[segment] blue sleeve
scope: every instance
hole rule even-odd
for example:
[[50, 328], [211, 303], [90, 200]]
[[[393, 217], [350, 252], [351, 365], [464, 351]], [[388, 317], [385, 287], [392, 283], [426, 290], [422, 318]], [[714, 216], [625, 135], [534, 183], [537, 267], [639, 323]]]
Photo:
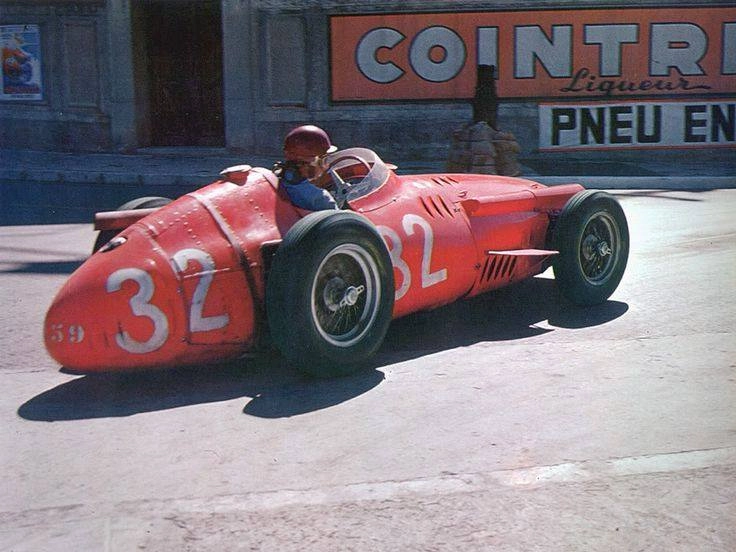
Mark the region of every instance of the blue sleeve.
[[327, 191], [317, 187], [306, 180], [295, 184], [286, 184], [285, 188], [290, 199], [295, 206], [305, 209], [316, 211], [337, 209], [337, 205], [334, 199]]

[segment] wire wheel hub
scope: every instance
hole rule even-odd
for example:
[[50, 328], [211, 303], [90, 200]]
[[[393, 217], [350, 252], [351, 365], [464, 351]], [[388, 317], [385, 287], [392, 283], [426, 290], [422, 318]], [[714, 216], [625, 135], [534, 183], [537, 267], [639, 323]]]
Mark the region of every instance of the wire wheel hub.
[[336, 247], [324, 257], [316, 273], [312, 288], [312, 319], [319, 334], [327, 341], [333, 345], [341, 347], [349, 347], [359, 341], [370, 328], [377, 314], [380, 297], [379, 269], [374, 259], [362, 246], [355, 244], [343, 244]]
[[612, 272], [616, 264], [620, 239], [620, 234], [618, 226], [613, 218], [605, 212], [599, 212], [591, 216], [583, 230], [580, 249], [580, 259], [582, 274], [592, 283], [596, 284], [605, 282]]

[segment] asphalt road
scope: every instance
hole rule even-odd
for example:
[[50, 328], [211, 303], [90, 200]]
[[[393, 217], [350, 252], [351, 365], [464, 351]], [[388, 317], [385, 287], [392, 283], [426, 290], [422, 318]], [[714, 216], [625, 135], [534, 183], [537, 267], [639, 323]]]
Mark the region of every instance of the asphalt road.
[[589, 310], [572, 308], [559, 297], [550, 274], [489, 295], [396, 321], [373, 369], [345, 379], [318, 382], [303, 377], [274, 354], [226, 366], [209, 366], [130, 377], [87, 377], [65, 374], [44, 352], [41, 338], [43, 314], [58, 286], [85, 257], [94, 239], [89, 224], [0, 226], [0, 351], [0, 454], [3, 482], [0, 486], [0, 550], [179, 550], [442, 550], [602, 550], [735, 551], [736, 547], [736, 388], [736, 191], [616, 191], [629, 218], [632, 254], [622, 285], [607, 304]]

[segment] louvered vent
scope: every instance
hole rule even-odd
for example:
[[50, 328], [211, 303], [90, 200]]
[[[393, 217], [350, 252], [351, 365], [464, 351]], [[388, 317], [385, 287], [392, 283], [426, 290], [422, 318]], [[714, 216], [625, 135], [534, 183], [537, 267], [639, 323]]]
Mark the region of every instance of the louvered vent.
[[518, 258], [517, 256], [503, 255], [491, 255], [486, 260], [480, 280], [481, 283], [489, 283], [500, 279], [509, 280], [513, 278], [514, 270], [516, 266]]
[[458, 184], [458, 181], [446, 175], [436, 176], [432, 178], [433, 182], [442, 187], [448, 186], [452, 186]]
[[454, 218], [455, 215], [452, 208], [442, 196], [437, 195], [420, 198], [422, 205], [431, 218]]

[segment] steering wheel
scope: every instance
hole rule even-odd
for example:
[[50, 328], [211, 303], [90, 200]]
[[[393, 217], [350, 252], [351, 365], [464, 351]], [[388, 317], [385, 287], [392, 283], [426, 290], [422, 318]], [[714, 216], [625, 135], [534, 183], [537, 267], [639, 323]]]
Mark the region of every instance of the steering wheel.
[[352, 159], [357, 161], [361, 164], [370, 172], [371, 168], [369, 164], [362, 158], [353, 154], [346, 154], [336, 159], [329, 164], [325, 170], [325, 171], [332, 179], [335, 185], [335, 197], [339, 208], [343, 208], [347, 198], [347, 195], [351, 187], [351, 184], [347, 182], [338, 174], [338, 170], [334, 168], [337, 164], [342, 162], [347, 159]]

